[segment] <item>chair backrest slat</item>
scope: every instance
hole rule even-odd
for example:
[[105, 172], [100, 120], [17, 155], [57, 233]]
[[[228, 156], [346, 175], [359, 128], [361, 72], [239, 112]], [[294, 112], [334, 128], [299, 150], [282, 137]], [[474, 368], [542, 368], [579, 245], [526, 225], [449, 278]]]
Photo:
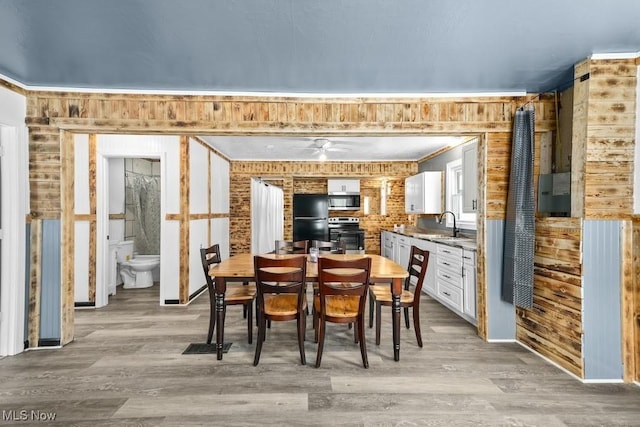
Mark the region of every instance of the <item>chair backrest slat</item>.
[[409, 274], [405, 282], [405, 290], [410, 290], [411, 286], [415, 286], [414, 293], [416, 295], [420, 295], [428, 265], [429, 255], [429, 250], [424, 250], [412, 245], [407, 269]]
[[201, 261], [204, 273], [209, 290], [212, 291], [214, 285], [213, 280], [209, 273], [211, 265], [221, 263], [221, 257], [220, 253], [219, 244], [215, 244], [207, 248], [200, 248]]

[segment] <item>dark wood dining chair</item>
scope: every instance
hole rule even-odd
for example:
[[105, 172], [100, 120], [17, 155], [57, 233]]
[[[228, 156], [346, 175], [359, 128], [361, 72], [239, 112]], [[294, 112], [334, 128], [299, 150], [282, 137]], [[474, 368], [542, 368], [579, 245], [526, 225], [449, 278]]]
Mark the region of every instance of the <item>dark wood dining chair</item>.
[[342, 254], [346, 253], [346, 243], [343, 241], [338, 241], [336, 240], [332, 241], [328, 241], [312, 240], [309, 247], [313, 247], [318, 248], [319, 254], [333, 253], [338, 254]]
[[348, 260], [340, 260], [327, 257], [320, 257], [318, 261], [318, 278], [319, 292], [314, 298], [314, 307], [317, 314], [314, 318], [316, 323], [316, 340], [318, 344], [316, 363], [316, 368], [320, 367], [324, 345], [327, 322], [336, 323], [355, 323], [356, 341], [359, 342], [363, 366], [368, 369], [368, 362], [365, 337], [364, 316], [366, 300], [370, 277], [371, 263], [371, 258], [365, 257]]
[[[404, 313], [406, 328], [410, 329], [409, 320], [409, 308], [412, 309], [414, 328], [419, 347], [423, 346], [420, 327], [419, 307], [422, 287], [425, 275], [427, 270], [429, 257], [429, 252], [412, 245], [407, 269], [409, 274], [405, 281], [404, 288], [400, 298], [400, 305], [404, 309]], [[375, 306], [376, 328], [376, 345], [380, 345], [381, 313], [381, 306], [392, 306], [392, 295], [388, 284], [378, 284], [369, 288], [370, 302], [369, 313], [370, 311], [369, 326], [373, 326], [374, 305]]]
[[307, 254], [308, 249], [309, 240], [294, 241], [280, 240], [275, 240], [275, 254]]
[[266, 321], [282, 321], [297, 320], [297, 332], [301, 363], [305, 366], [306, 360], [304, 346], [304, 338], [306, 326], [306, 315], [307, 303], [305, 295], [306, 287], [306, 269], [307, 261], [306, 256], [298, 256], [281, 259], [277, 259], [256, 255], [254, 259], [254, 265], [257, 294], [258, 335], [253, 365], [258, 366], [263, 343], [266, 337]]
[[[218, 264], [222, 261], [220, 253], [219, 244], [215, 244], [207, 248], [200, 248], [201, 261], [208, 289], [210, 304], [210, 315], [209, 328], [207, 338], [207, 344], [211, 343], [216, 320], [215, 297], [215, 287], [214, 280], [209, 273], [212, 265]], [[247, 319], [248, 327], [248, 343], [252, 344], [253, 329], [252, 320], [252, 308], [256, 295], [256, 288], [254, 284], [245, 283], [243, 284], [234, 284], [227, 287], [224, 301], [225, 305], [243, 305], [243, 312]]]

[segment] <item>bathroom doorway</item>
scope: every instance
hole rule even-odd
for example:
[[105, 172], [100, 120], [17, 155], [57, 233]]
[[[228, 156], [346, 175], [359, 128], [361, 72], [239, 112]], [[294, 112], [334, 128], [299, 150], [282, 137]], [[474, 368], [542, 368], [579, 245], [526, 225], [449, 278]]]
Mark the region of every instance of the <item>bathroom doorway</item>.
[[[129, 158], [109, 158], [110, 185], [109, 190], [109, 231], [110, 251], [116, 251], [117, 266], [110, 269], [109, 295], [116, 294], [116, 286], [122, 285], [128, 289], [136, 289], [151, 283], [155, 285], [160, 281], [159, 266], [151, 268], [147, 275], [153, 278], [145, 285], [135, 278], [141, 274], [130, 270], [123, 265], [132, 257], [136, 259], [148, 259], [160, 256], [161, 195], [160, 159], [143, 157]], [[116, 278], [110, 278], [114, 273]]]
[[[166, 172], [166, 152], [163, 142], [171, 137], [157, 136], [97, 135], [96, 154], [96, 279], [95, 308], [109, 304], [109, 295], [114, 293], [113, 284], [120, 284], [122, 276], [117, 268], [117, 244], [132, 238], [134, 245], [130, 257], [136, 252], [141, 255], [145, 252], [158, 251], [151, 255], [160, 255], [160, 268], [150, 271], [153, 276], [154, 289], [158, 289], [158, 302], [161, 306], [166, 298], [166, 291], [167, 282], [164, 278], [167, 271], [162, 265], [167, 256], [171, 255], [163, 245], [167, 245], [166, 236], [167, 226], [165, 202]], [[128, 169], [129, 185], [147, 193], [141, 197], [138, 208], [132, 199], [126, 200], [127, 173], [125, 163], [129, 163]], [[143, 241], [138, 227], [144, 218], [144, 232], [147, 238]], [[127, 217], [126, 205], [130, 206], [130, 213]]]

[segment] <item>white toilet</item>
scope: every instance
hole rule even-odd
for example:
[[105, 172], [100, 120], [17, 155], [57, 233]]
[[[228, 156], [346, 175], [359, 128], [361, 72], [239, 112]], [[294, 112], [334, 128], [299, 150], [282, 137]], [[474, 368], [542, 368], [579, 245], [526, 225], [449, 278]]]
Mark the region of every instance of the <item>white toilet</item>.
[[120, 268], [120, 274], [124, 283], [123, 287], [126, 289], [135, 288], [145, 288], [153, 286], [153, 270], [160, 265], [160, 255], [134, 255], [133, 247], [134, 241], [123, 241], [118, 244], [117, 257], [118, 264]]

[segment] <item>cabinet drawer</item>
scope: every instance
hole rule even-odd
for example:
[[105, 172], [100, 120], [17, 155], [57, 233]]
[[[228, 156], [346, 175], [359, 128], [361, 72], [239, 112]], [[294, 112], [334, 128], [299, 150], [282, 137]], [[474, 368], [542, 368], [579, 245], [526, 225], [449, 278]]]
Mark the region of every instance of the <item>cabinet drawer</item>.
[[436, 263], [438, 269], [443, 269], [448, 270], [455, 274], [462, 274], [462, 258], [455, 258], [440, 256], [438, 256]]
[[449, 256], [455, 258], [462, 258], [463, 252], [462, 248], [455, 247], [447, 245], [442, 244], [438, 244], [437, 247], [437, 253], [438, 255]]
[[463, 259], [464, 264], [468, 266], [475, 266], [476, 264], [476, 252], [472, 251], [465, 250], [462, 257]]
[[440, 300], [444, 303], [449, 305], [455, 310], [459, 312], [463, 312], [463, 297], [462, 290], [455, 287], [449, 285], [449, 284], [438, 279], [437, 284], [437, 295]]
[[436, 272], [437, 280], [440, 281], [447, 282], [450, 286], [454, 286], [457, 288], [462, 289], [462, 277], [461, 273], [452, 273], [450, 270], [438, 268]]

